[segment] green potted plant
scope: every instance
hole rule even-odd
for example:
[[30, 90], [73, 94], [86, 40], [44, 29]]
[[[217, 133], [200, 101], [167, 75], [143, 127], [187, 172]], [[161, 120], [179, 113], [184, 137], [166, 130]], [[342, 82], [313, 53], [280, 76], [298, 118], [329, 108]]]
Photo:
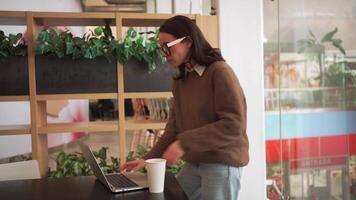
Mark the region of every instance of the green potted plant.
[[[56, 165], [56, 169], [49, 172], [48, 177], [55, 178], [65, 177], [78, 176], [86, 176], [93, 175], [93, 171], [91, 169], [82, 153], [77, 152], [73, 153], [66, 153], [62, 151], [55, 157]], [[93, 153], [95, 157], [99, 160], [99, 165], [101, 169], [102, 169], [104, 173], [111, 173], [118, 172], [119, 168], [119, 163], [118, 159], [114, 157], [110, 157], [110, 162], [107, 158], [107, 153], [108, 147], [103, 147], [98, 151], [94, 151]]]
[[[48, 173], [48, 177], [55, 178], [75, 176], [88, 176], [93, 175], [93, 171], [91, 169], [82, 153], [78, 152], [72, 153], [66, 153], [62, 151], [57, 154], [55, 158], [56, 164], [56, 169], [52, 170]], [[107, 152], [108, 148], [107, 147], [103, 147], [97, 151], [92, 152], [99, 162], [100, 167], [104, 173], [110, 173], [119, 172], [119, 168], [120, 164], [119, 159], [115, 157], [110, 157], [110, 161], [107, 156]], [[136, 151], [137, 152], [130, 151], [127, 156], [126, 160], [129, 161], [137, 159], [141, 159], [147, 152], [148, 150], [144, 147], [142, 145], [138, 145]], [[179, 160], [176, 165], [167, 166], [166, 170], [170, 172], [176, 176], [182, 168], [184, 164], [183, 160]], [[146, 169], [142, 169], [141, 172], [146, 173]]]
[[86, 32], [82, 37], [76, 37], [67, 30], [60, 30], [57, 28], [46, 28], [41, 31], [37, 37], [36, 56], [36, 74], [37, 94], [44, 94], [79, 93], [96, 93], [117, 92], [117, 66], [116, 61], [113, 55], [118, 42], [113, 37], [109, 26], [104, 28], [98, 27], [93, 31]]
[[145, 40], [143, 36], [137, 33], [133, 28], [129, 28], [126, 36], [123, 41], [117, 41], [113, 36], [109, 26], [98, 27], [93, 31], [86, 32], [83, 37], [75, 37], [67, 30], [61, 31], [57, 28], [47, 28], [42, 30], [39, 34], [37, 39], [36, 54], [36, 73], [37, 93], [42, 94], [75, 93], [84, 93], [117, 92], [117, 62], [124, 64], [124, 71], [125, 91], [136, 91], [143, 90], [162, 91], [161, 88], [152, 87], [152, 85], [165, 86], [164, 91], [170, 91], [170, 86], [171, 76], [168, 76], [164, 73], [171, 68], [155, 63], [165, 63], [165, 58], [162, 56], [157, 44], [158, 40], [157, 32], [151, 37]]
[[[337, 27], [335, 29], [325, 34], [320, 40], [309, 30], [309, 37], [298, 41], [298, 53], [304, 53], [307, 59], [316, 63], [319, 67], [319, 76], [314, 79], [321, 81], [320, 82], [319, 87], [338, 87], [342, 90], [346, 91], [344, 87], [356, 87], [356, 76], [355, 69], [352, 68], [352, 63], [348, 62], [345, 57], [346, 56], [346, 52], [342, 45], [342, 40], [335, 37], [335, 36], [338, 31]], [[338, 103], [336, 104], [342, 103], [349, 98], [355, 98], [355, 94], [351, 93], [343, 92], [342, 91], [343, 95], [336, 95], [332, 93], [329, 95], [327, 90], [325, 91], [320, 90], [314, 93], [315, 98], [322, 102], [322, 106], [329, 106], [324, 102], [328, 101]], [[333, 48], [337, 50], [337, 52], [333, 52], [331, 56], [327, 54], [326, 50], [328, 46]], [[332, 57], [334, 59], [328, 61], [326, 56]]]
[[126, 47], [125, 60], [121, 63], [124, 63], [123, 74], [124, 72], [124, 88], [125, 92], [171, 92], [171, 87], [172, 77], [175, 72], [173, 68], [168, 66], [165, 59], [162, 55], [158, 46], [158, 31], [154, 32], [147, 32], [154, 35], [150, 37], [145, 41], [144, 40], [142, 34], [138, 34], [134, 29], [130, 28], [128, 31], [124, 41]]
[[4, 31], [0, 31], [0, 96], [27, 95], [29, 94], [28, 67], [27, 48], [22, 33], [5, 35]]
[[[130, 161], [139, 159], [144, 158], [142, 157], [148, 153], [148, 149], [141, 145], [137, 145], [137, 147], [136, 152], [132, 151], [129, 152], [126, 158], [127, 161]], [[184, 166], [184, 162], [183, 160], [179, 160], [175, 165], [168, 165], [166, 166], [166, 170], [170, 172], [174, 175], [177, 176], [180, 171], [183, 167]], [[144, 167], [141, 171], [142, 173], [146, 173], [146, 169]]]
[[319, 67], [319, 75], [316, 79], [320, 80], [320, 85], [321, 87], [325, 86], [324, 73], [325, 68], [327, 67], [325, 63], [326, 51], [326, 49], [328, 45], [333, 47], [337, 49], [342, 55], [346, 55], [346, 53], [342, 45], [342, 40], [334, 37], [338, 30], [336, 27], [335, 29], [327, 33], [323, 36], [321, 40], [317, 39], [317, 38], [313, 33], [312, 31], [309, 31], [309, 35], [308, 38], [299, 40], [297, 41], [298, 49], [298, 53], [304, 53], [309, 60], [314, 61], [316, 62]]

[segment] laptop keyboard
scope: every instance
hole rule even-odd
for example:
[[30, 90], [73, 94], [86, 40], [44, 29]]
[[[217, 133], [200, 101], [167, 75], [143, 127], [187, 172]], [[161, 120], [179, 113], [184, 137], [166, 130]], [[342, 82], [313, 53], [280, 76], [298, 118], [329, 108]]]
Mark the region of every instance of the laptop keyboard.
[[121, 174], [108, 174], [110, 175], [105, 175], [105, 176], [110, 184], [117, 188], [125, 188], [134, 187], [138, 187], [138, 185], [129, 179], [125, 176]]

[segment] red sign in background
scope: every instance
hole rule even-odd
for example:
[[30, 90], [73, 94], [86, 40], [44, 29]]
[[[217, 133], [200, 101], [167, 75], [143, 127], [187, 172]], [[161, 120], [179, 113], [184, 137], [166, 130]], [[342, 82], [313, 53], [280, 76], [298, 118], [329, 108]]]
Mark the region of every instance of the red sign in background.
[[327, 157], [325, 158], [308, 159], [300, 160], [292, 160], [290, 163], [290, 168], [293, 169], [303, 169], [318, 168], [322, 168], [332, 166], [346, 165], [346, 157]]
[[[268, 163], [280, 162], [282, 158], [283, 161], [303, 160], [314, 159], [317, 163], [319, 158], [326, 158], [347, 157], [351, 155], [356, 155], [356, 134], [346, 134], [348, 135], [325, 136], [321, 137], [299, 138], [288, 139], [274, 140], [266, 140], [266, 158]], [[336, 160], [332, 160], [331, 162], [336, 164], [340, 161]], [[320, 165], [321, 164], [327, 161], [320, 161]]]

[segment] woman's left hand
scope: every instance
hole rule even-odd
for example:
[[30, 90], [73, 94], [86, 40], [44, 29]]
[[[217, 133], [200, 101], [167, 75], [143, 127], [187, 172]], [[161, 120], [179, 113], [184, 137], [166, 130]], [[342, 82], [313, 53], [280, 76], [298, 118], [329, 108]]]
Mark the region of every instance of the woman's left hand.
[[168, 161], [166, 162], [170, 165], [174, 165], [184, 154], [184, 151], [181, 146], [179, 141], [177, 140], [174, 142], [167, 148], [162, 157]]

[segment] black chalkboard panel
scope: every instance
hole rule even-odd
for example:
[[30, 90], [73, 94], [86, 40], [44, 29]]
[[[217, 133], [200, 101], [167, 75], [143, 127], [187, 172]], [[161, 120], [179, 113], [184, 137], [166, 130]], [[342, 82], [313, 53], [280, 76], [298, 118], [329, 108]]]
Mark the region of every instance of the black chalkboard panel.
[[4, 58], [0, 58], [0, 96], [8, 96], [27, 95], [29, 94], [29, 90], [28, 67], [28, 60], [27, 56], [11, 56]]
[[171, 92], [172, 78], [176, 72], [172, 67], [167, 64], [163, 64], [159, 61], [156, 61], [157, 66], [155, 71], [148, 73], [148, 68], [147, 63], [143, 61], [139, 61], [135, 59], [132, 59], [125, 64], [123, 69], [124, 73], [124, 88], [125, 92]]
[[62, 94], [85, 93], [117, 93], [117, 64], [115, 60], [109, 61], [104, 57], [98, 57], [94, 59], [78, 59], [74, 60], [68, 57], [62, 58], [60, 59], [54, 56], [36, 56], [36, 74], [37, 94]]

